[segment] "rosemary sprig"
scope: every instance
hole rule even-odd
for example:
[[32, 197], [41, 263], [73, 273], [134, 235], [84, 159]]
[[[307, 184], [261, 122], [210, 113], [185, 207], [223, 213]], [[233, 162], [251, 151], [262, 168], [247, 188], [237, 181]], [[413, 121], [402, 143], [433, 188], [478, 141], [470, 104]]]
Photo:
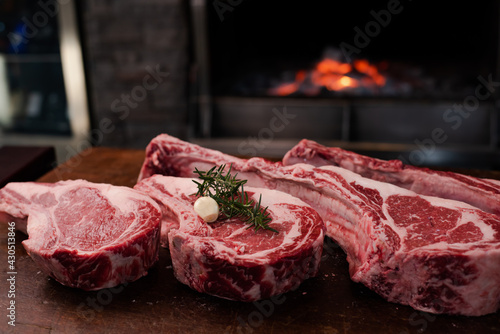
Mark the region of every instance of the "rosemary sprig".
[[237, 180], [237, 173], [231, 175], [232, 164], [230, 166], [228, 172], [224, 174], [225, 164], [218, 167], [216, 165], [207, 171], [199, 171], [196, 167], [194, 171], [202, 182], [194, 181], [198, 187], [198, 191], [195, 196], [208, 196], [213, 198], [218, 204], [223, 219], [238, 217], [248, 224], [250, 224], [249, 228], [253, 227], [256, 231], [261, 228], [266, 229], [277, 233], [279, 232], [268, 225], [272, 220], [266, 206], [262, 209], [261, 202], [261, 195], [258, 202], [249, 199], [248, 195], [244, 190], [243, 186], [248, 180]]

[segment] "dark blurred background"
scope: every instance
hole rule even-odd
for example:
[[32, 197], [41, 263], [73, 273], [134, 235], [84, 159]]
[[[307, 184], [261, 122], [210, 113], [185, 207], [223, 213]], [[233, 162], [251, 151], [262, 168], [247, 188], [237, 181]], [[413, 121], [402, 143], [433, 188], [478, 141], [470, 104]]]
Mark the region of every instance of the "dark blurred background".
[[232, 154], [278, 158], [302, 138], [314, 139], [326, 145], [338, 146], [385, 159], [399, 158], [408, 163], [425, 166], [500, 169], [499, 116], [499, 1], [488, 0], [480, 3], [444, 1], [316, 1], [206, 0], [4, 1], [0, 5], [0, 144], [40, 142], [56, 145], [61, 160], [91, 145], [142, 148], [157, 134], [166, 133]]

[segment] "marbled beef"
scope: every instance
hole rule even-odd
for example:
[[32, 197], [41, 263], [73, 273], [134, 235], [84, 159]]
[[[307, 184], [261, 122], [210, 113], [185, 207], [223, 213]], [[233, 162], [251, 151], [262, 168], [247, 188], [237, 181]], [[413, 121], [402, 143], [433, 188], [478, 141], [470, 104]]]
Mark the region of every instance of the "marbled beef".
[[311, 140], [303, 139], [298, 144], [288, 151], [283, 159], [283, 165], [291, 165], [297, 163], [306, 163], [318, 166], [333, 165], [348, 169], [365, 177], [380, 181], [387, 182], [413, 191], [420, 194], [458, 200], [468, 203], [485, 211], [500, 215], [500, 181], [475, 177], [447, 171], [439, 171], [421, 167], [406, 165], [399, 160], [391, 160], [387, 161], [370, 157], [335, 147], [328, 147]]
[[259, 158], [241, 159], [195, 145], [164, 134], [153, 139], [146, 149], [146, 156], [139, 178], [143, 179], [155, 174], [192, 177], [194, 169], [206, 170], [214, 165], [231, 164], [233, 169], [242, 178], [247, 179], [249, 185], [277, 189], [295, 196], [312, 206], [322, 217], [326, 227], [327, 235], [337, 241], [347, 254], [351, 278], [356, 282], [360, 282], [390, 301], [409, 305], [418, 310], [430, 312], [469, 315], [481, 315], [494, 312], [500, 307], [500, 218], [463, 202], [421, 195], [394, 185], [365, 178], [344, 168], [332, 166], [315, 167], [309, 164], [286, 166]]
[[92, 183], [82, 180], [71, 180], [54, 183], [38, 183], [32, 182], [10, 183], [0, 190], [0, 221], [15, 221], [17, 229], [28, 234], [29, 238], [23, 241], [23, 246], [40, 269], [64, 285], [87, 290], [94, 290], [111, 287], [124, 283], [133, 281], [147, 274], [148, 269], [158, 260], [161, 216], [161, 210], [154, 200], [136, 190], [126, 187]]
[[164, 246], [168, 245], [176, 278], [181, 282], [200, 292], [231, 300], [254, 301], [287, 292], [298, 287], [304, 280], [317, 274], [322, 252], [324, 233], [323, 221], [316, 211], [300, 200], [287, 194], [274, 190], [246, 187], [245, 191], [256, 203], [262, 194], [261, 206], [266, 207], [273, 221], [268, 225], [279, 232], [261, 229], [256, 231], [249, 225], [236, 218], [208, 223], [202, 220], [194, 211], [193, 206], [196, 199], [197, 185], [190, 179], [155, 175], [138, 183], [134, 188], [146, 193], [157, 201], [162, 208], [163, 215], [162, 230], [162, 242]]

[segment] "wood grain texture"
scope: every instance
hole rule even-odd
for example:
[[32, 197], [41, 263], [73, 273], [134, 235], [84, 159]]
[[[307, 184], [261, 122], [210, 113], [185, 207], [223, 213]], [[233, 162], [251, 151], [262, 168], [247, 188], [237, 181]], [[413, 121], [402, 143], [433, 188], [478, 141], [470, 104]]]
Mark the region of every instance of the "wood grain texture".
[[137, 180], [141, 166], [145, 156], [144, 150], [124, 149], [120, 149], [104, 147], [95, 147], [86, 150], [57, 167], [40, 178], [38, 181], [43, 182], [56, 182], [61, 180], [74, 179], [84, 179], [91, 182], [97, 182], [108, 183], [116, 185], [133, 187]]
[[[306, 281], [296, 290], [275, 298], [254, 303], [235, 302], [217, 298], [195, 292], [175, 279], [168, 250], [162, 248], [159, 262], [151, 269], [148, 275], [135, 282], [114, 288], [91, 292], [87, 292], [65, 287], [43, 274], [26, 253], [20, 242], [28, 237], [16, 232], [16, 328], [8, 327], [6, 318], [9, 299], [4, 292], [9, 288], [7, 270], [1, 270], [0, 277], [2, 292], [0, 296], [0, 333], [214, 333], [445, 333], [487, 333], [500, 332], [500, 318], [498, 313], [481, 317], [466, 317], [429, 314], [413, 310], [409, 307], [387, 302], [365, 287], [350, 280], [345, 255], [337, 245], [327, 239], [319, 275]], [[103, 148], [92, 148], [43, 176], [39, 180], [45, 182], [80, 178], [95, 182], [105, 182], [117, 185], [134, 186], [144, 157], [144, 151]], [[2, 268], [7, 265], [7, 226], [3, 223], [0, 227], [0, 259]]]

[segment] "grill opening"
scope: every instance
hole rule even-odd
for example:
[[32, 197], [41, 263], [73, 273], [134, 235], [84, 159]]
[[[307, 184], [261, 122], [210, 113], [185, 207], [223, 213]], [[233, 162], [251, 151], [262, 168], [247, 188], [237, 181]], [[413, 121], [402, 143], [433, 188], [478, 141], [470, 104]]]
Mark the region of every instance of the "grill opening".
[[[279, 155], [293, 142], [305, 137], [327, 143], [390, 158], [405, 158], [415, 164], [473, 166], [491, 168], [498, 163], [498, 130], [499, 126], [495, 84], [498, 77], [498, 16], [499, 10], [498, 1], [488, 1], [480, 6], [453, 2], [374, 1], [369, 3], [335, 2], [266, 1], [233, 1], [196, 2], [192, 7], [195, 50], [199, 70], [196, 94], [198, 121], [193, 133], [208, 145], [224, 145], [238, 147], [236, 154]], [[418, 159], [410, 159], [410, 154], [416, 150], [423, 152]], [[271, 123], [279, 120], [281, 126], [272, 127]], [[473, 160], [469, 154], [481, 155]]]

